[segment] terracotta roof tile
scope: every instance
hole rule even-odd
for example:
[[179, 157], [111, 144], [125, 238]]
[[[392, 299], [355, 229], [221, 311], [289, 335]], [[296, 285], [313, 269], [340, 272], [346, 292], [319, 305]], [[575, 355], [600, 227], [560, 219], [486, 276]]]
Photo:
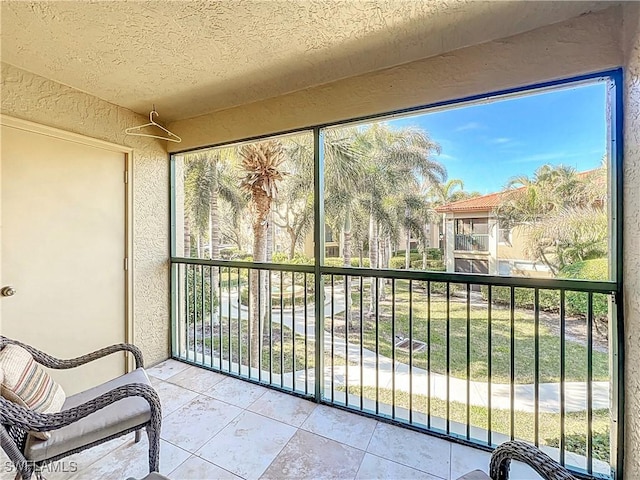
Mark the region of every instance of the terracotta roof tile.
[[449, 203], [436, 208], [436, 212], [441, 213], [467, 211], [490, 211], [499, 205], [504, 194], [503, 192], [494, 193]]

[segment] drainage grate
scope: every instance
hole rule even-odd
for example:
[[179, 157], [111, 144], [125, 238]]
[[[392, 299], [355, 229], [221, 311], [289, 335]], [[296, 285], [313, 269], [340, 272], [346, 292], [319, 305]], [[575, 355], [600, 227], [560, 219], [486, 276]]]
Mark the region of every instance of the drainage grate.
[[[426, 347], [426, 343], [414, 339], [411, 343], [411, 349], [414, 353], [422, 350]], [[396, 343], [395, 347], [409, 351], [410, 339], [403, 339]]]

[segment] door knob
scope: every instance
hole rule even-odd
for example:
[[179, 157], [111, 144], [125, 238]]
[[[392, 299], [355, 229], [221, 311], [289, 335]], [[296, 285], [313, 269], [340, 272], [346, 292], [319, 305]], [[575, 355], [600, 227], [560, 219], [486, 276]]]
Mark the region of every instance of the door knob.
[[5, 297], [9, 297], [15, 295], [16, 291], [12, 286], [5, 286], [0, 289], [0, 295]]

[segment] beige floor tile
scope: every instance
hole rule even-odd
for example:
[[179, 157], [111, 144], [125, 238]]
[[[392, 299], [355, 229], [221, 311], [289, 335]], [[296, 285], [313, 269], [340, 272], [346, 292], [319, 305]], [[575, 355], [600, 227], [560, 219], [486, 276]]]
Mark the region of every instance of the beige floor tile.
[[203, 459], [193, 455], [172, 472], [168, 476], [173, 480], [241, 480], [241, 478]]
[[[136, 444], [132, 442], [127, 443], [93, 464], [89, 468], [81, 470], [75, 475], [68, 480], [123, 480], [130, 477], [141, 478], [148, 474], [148, 445], [143, 436], [143, 440]], [[160, 472], [165, 475], [174, 470], [189, 457], [189, 453], [165, 441], [161, 441], [160, 456]]]
[[443, 478], [449, 478], [450, 468], [450, 443], [446, 441], [424, 434], [379, 422], [369, 444], [367, 451], [376, 455], [431, 474]]
[[187, 366], [189, 367], [167, 379], [167, 381], [185, 388], [201, 393], [208, 394], [212, 387], [228, 377], [224, 375], [201, 368], [192, 366]]
[[186, 389], [165, 381], [160, 380], [156, 378], [151, 378], [152, 384], [157, 391], [161, 401], [162, 411], [163, 418], [167, 416], [198, 396], [196, 392]]
[[250, 412], [244, 412], [234, 420], [215, 436], [195, 454], [237, 475], [247, 479], [256, 479], [260, 477], [295, 433], [296, 428]]
[[301, 427], [303, 429], [362, 450], [366, 449], [368, 445], [375, 428], [378, 421], [328, 406], [318, 405]]
[[424, 480], [441, 480], [440, 478], [410, 467], [367, 453], [363, 460], [355, 478], [358, 480], [411, 480], [415, 479]]
[[251, 405], [248, 410], [288, 424], [296, 427], [300, 427], [316, 407], [318, 405], [310, 401], [305, 400], [295, 396], [271, 390], [269, 390]]
[[214, 385], [207, 395], [233, 405], [243, 408], [247, 408], [265, 393], [268, 389], [245, 381], [229, 377]]
[[[51, 465], [44, 473], [47, 480], [65, 480], [72, 474], [88, 468], [97, 461], [114, 451], [126, 443], [131, 442], [134, 438], [134, 433], [126, 435], [65, 458], [58, 461]], [[146, 432], [143, 431], [142, 435], [146, 437]]]
[[269, 467], [261, 478], [277, 480], [282, 479], [311, 480], [334, 479], [353, 479], [356, 473], [364, 455], [363, 451], [303, 430], [298, 430], [297, 432]]
[[150, 368], [146, 369], [148, 375], [160, 379], [165, 380], [188, 368], [189, 365], [172, 359], [168, 359]]
[[189, 452], [194, 453], [231, 421], [241, 413], [242, 409], [204, 395], [200, 395], [163, 419], [161, 438], [170, 442]]
[[478, 469], [488, 473], [489, 471], [490, 452], [488, 452], [473, 448], [457, 444], [451, 444], [451, 479], [456, 480], [463, 475], [473, 470]]
[[511, 465], [509, 479], [512, 480], [542, 480], [542, 477], [535, 472], [532, 468], [525, 464], [520, 462], [512, 462]]

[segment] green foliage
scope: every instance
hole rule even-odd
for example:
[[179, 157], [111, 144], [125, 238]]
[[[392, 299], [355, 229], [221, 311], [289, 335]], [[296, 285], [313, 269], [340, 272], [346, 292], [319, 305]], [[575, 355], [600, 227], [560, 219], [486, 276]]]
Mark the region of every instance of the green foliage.
[[[592, 435], [592, 453], [594, 458], [607, 462], [610, 460], [610, 438], [609, 431], [594, 431]], [[576, 433], [572, 434], [565, 434], [565, 445], [566, 450], [581, 455], [586, 456], [587, 439], [585, 433]], [[552, 447], [560, 448], [560, 437], [545, 438], [546, 444]]]
[[212, 308], [214, 312], [219, 303], [216, 290], [211, 290], [211, 279], [209, 273], [206, 268], [201, 276], [199, 269], [193, 268], [189, 268], [187, 272], [186, 286], [187, 294], [185, 301], [188, 308], [188, 321], [191, 325], [197, 318], [200, 322], [203, 317], [207, 318], [212, 315]]
[[290, 259], [288, 254], [284, 252], [273, 252], [271, 261], [274, 263], [296, 265], [313, 265], [314, 261], [313, 257], [307, 257], [304, 253], [300, 252], [295, 252], [293, 257]]
[[325, 262], [324, 265], [330, 267], [343, 267], [344, 265], [344, 261], [342, 258], [338, 257], [333, 257], [329, 258], [325, 258]]
[[[577, 262], [564, 268], [560, 273], [562, 278], [569, 278], [595, 280], [609, 280], [608, 261], [607, 257], [598, 259], [588, 260]], [[567, 292], [566, 297], [567, 309], [584, 315], [587, 311], [588, 305], [588, 297], [586, 293], [572, 292]], [[608, 300], [607, 296], [600, 294], [594, 294], [593, 299], [593, 307], [594, 317], [598, 320], [606, 320], [608, 312]]]
[[556, 276], [565, 266], [576, 262], [605, 256], [608, 250], [608, 218], [606, 206], [607, 194], [606, 168], [602, 167], [586, 174], [578, 174], [572, 167], [544, 165], [537, 169], [531, 178], [524, 176], [512, 179], [508, 185], [509, 189], [503, 193], [497, 212], [503, 226], [523, 225], [527, 235], [526, 242], [526, 251], [528, 255], [548, 266]]
[[221, 259], [226, 260], [248, 261], [252, 261], [252, 255], [244, 251], [234, 247], [229, 247], [220, 250], [220, 255]]
[[[595, 280], [608, 280], [608, 262], [606, 258], [600, 259], [588, 260], [567, 266], [560, 273], [561, 278], [569, 278]], [[565, 295], [565, 307], [567, 315], [584, 317], [587, 315], [588, 299], [587, 293], [581, 292], [567, 291]], [[540, 289], [539, 294], [539, 306], [541, 310], [549, 312], [558, 312], [560, 308], [560, 292], [553, 290]], [[534, 289], [528, 288], [516, 288], [514, 295], [516, 308], [534, 309]], [[600, 294], [593, 294], [593, 312], [596, 320], [606, 320], [608, 313], [608, 299], [606, 295]], [[492, 300], [494, 304], [510, 306], [510, 289], [506, 287], [493, 287], [492, 292]], [[487, 300], [488, 287], [481, 286], [482, 299]]]
[[[415, 393], [411, 396], [406, 392], [384, 388], [349, 386], [350, 395], [360, 396], [389, 405], [395, 401], [396, 407], [408, 409], [411, 405], [413, 411], [443, 418], [447, 416], [453, 421], [463, 424], [467, 422], [467, 405], [462, 402], [448, 401], [433, 397], [427, 400], [426, 395]], [[537, 417], [533, 412], [517, 411], [514, 417], [514, 430], [517, 438], [533, 442], [534, 426], [537, 420], [541, 445], [559, 448], [558, 427], [560, 420], [560, 415], [556, 413], [539, 413]], [[584, 412], [570, 412], [565, 415], [565, 447], [568, 452], [586, 455], [586, 434], [584, 433], [586, 421]], [[604, 462], [609, 462], [610, 443], [609, 428], [610, 420], [608, 410], [602, 409], [593, 411], [593, 457]], [[508, 435], [510, 431], [511, 412], [507, 409], [492, 408], [492, 430], [497, 433]], [[486, 430], [488, 421], [488, 411], [487, 407], [471, 405], [469, 409], [469, 424]], [[338, 390], [345, 391], [345, 387], [339, 385]]]
[[[442, 260], [427, 260], [426, 265], [426, 271], [446, 271], [446, 266]], [[416, 262], [412, 262], [411, 267], [417, 269], [422, 269], [422, 261], [418, 261]]]
[[428, 248], [426, 254], [427, 252], [427, 260], [442, 260], [443, 258], [443, 253], [441, 249], [437, 248]]
[[[281, 305], [285, 308], [291, 307], [295, 303], [296, 309], [304, 307], [305, 301], [304, 290], [299, 292], [296, 292], [295, 301], [290, 292], [284, 292], [281, 299], [280, 293], [273, 293], [271, 296], [271, 307], [279, 309]], [[249, 290], [245, 287], [241, 289], [240, 300], [241, 305], [246, 306], [248, 305], [249, 297]], [[308, 289], [306, 299], [307, 304], [313, 304], [315, 301], [315, 294]]]
[[[389, 264], [389, 268], [394, 269], [405, 269], [405, 255], [400, 255], [402, 256], [397, 255], [390, 258]], [[422, 255], [417, 252], [413, 253], [413, 251], [410, 255], [410, 262], [420, 262], [420, 268], [422, 268]]]
[[[351, 262], [350, 263], [352, 267], [360, 267], [359, 262], [359, 258], [355, 257], [357, 258], [351, 258]], [[370, 268], [370, 259], [368, 258], [363, 258], [363, 263], [362, 267], [365, 268]]]
[[565, 278], [584, 279], [601, 281], [602, 280], [609, 280], [608, 263], [608, 258], [598, 258], [574, 263], [574, 264], [566, 266], [561, 272], [561, 277]]

